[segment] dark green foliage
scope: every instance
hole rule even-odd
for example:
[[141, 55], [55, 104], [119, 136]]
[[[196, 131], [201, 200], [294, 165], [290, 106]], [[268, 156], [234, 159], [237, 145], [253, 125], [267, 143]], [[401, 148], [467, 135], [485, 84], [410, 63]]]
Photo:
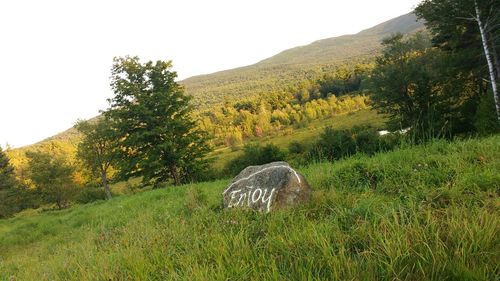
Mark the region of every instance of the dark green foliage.
[[98, 178], [103, 187], [108, 199], [111, 199], [111, 193], [108, 186], [109, 172], [119, 155], [118, 154], [119, 145], [118, 138], [119, 136], [113, 128], [111, 121], [104, 117], [102, 117], [92, 122], [86, 121], [79, 121], [75, 127], [82, 135], [82, 139], [78, 145], [77, 156], [84, 166], [92, 172], [94, 179]]
[[[426, 20], [426, 27], [431, 32], [433, 45], [440, 49], [450, 58], [446, 63], [446, 74], [451, 85], [458, 84], [467, 85], [458, 89], [460, 100], [467, 99], [466, 105], [461, 111], [462, 115], [460, 127], [470, 131], [479, 126], [478, 121], [473, 120], [480, 98], [486, 94], [489, 87], [487, 81], [493, 80], [488, 71], [493, 71], [493, 79], [500, 80], [500, 63], [499, 59], [500, 49], [500, 11], [500, 2], [495, 0], [458, 0], [454, 1], [442, 0], [425, 0], [420, 3], [415, 10], [418, 17]], [[486, 56], [482, 44], [489, 46], [490, 60], [493, 69], [487, 68]], [[480, 35], [478, 15], [484, 29], [484, 43]], [[476, 13], [476, 4], [478, 13]]]
[[294, 154], [301, 154], [305, 152], [306, 151], [306, 147], [304, 144], [297, 141], [293, 141], [289, 144], [288, 149], [289, 153]]
[[0, 146], [0, 190], [5, 190], [10, 189], [16, 186], [16, 182], [14, 172], [14, 168], [10, 165], [8, 156], [7, 156]]
[[66, 208], [76, 195], [77, 191], [77, 187], [73, 177], [74, 167], [68, 164], [67, 160], [60, 156], [51, 154], [44, 152], [38, 152], [32, 151], [26, 153], [28, 161], [28, 174], [30, 179], [34, 186], [43, 197], [44, 203], [55, 203], [59, 209]]
[[500, 124], [496, 116], [494, 101], [493, 96], [489, 91], [486, 95], [482, 96], [479, 104], [477, 108], [475, 119], [475, 128], [477, 132], [481, 135], [488, 135], [498, 133], [500, 133]]
[[245, 110], [250, 112], [254, 114], [257, 112], [258, 106], [258, 101], [254, 99], [248, 99], [238, 102], [236, 102], [233, 107], [238, 111]]
[[175, 82], [177, 74], [171, 70], [172, 66], [171, 61], [161, 61], [141, 63], [137, 57], [127, 57], [123, 58], [115, 58], [112, 70], [111, 85], [115, 95], [110, 101], [110, 109], [104, 114], [112, 121], [119, 138], [122, 154], [122, 158], [117, 165], [123, 178], [142, 176], [144, 183], [150, 183], [154, 185], [171, 180], [176, 184], [188, 182], [196, 179], [197, 175], [201, 174], [206, 167], [205, 155], [209, 150], [207, 143], [207, 133], [197, 127], [191, 116], [192, 108], [189, 102], [190, 98], [184, 94], [183, 88]]
[[383, 139], [379, 134], [377, 128], [365, 127], [359, 128], [353, 128], [352, 131], [354, 131], [354, 138], [356, 142], [356, 151], [364, 153], [368, 155], [372, 155], [381, 150], [381, 139]]
[[228, 174], [232, 176], [236, 175], [248, 166], [255, 165], [259, 165], [266, 164], [271, 162], [280, 161], [284, 161], [286, 158], [286, 153], [276, 146], [277, 145], [269, 144], [264, 146], [256, 145], [246, 145], [243, 150], [243, 155], [242, 155], [231, 161], [226, 165], [226, 170]]
[[334, 75], [325, 75], [322, 79], [318, 81], [319, 86], [319, 90], [321, 97], [325, 98], [332, 94], [339, 96], [343, 95], [360, 90], [361, 83], [362, 81], [363, 71], [361, 67], [358, 67], [354, 70], [350, 70], [346, 68], [338, 68]]
[[19, 206], [17, 206], [16, 198], [19, 194], [17, 188], [18, 184], [16, 181], [13, 167], [10, 165], [8, 156], [7, 156], [0, 146], [0, 218], [6, 217], [11, 215], [19, 210]]
[[332, 161], [351, 156], [357, 153], [361, 153], [371, 155], [381, 151], [388, 151], [396, 148], [400, 144], [401, 136], [396, 133], [392, 133], [382, 136], [380, 136], [376, 128], [365, 126], [358, 126], [350, 129], [338, 130], [331, 127], [327, 127], [320, 136], [319, 140], [309, 149], [305, 156], [307, 162], [311, 162], [325, 160]]
[[[455, 53], [455, 59], [450, 66], [457, 67], [461, 70], [469, 70], [479, 71], [484, 74], [487, 70], [484, 58], [483, 50], [477, 22], [471, 18], [475, 16], [475, 9], [474, 0], [457, 0], [453, 1], [443, 0], [425, 0], [418, 5], [415, 10], [416, 15], [420, 18], [425, 19], [425, 24], [427, 28], [433, 35], [432, 41], [434, 45], [447, 52], [451, 52]], [[490, 0], [476, 0], [483, 19], [484, 23], [488, 22], [490, 29], [490, 35], [498, 35], [498, 27], [494, 25], [499, 23], [498, 10], [500, 5], [498, 1]], [[500, 45], [492, 44], [498, 53]], [[499, 39], [492, 36], [491, 40], [499, 40]]]
[[100, 200], [104, 200], [108, 198], [106, 192], [102, 188], [98, 188], [89, 186], [87, 187], [82, 187], [79, 191], [75, 197], [76, 202], [81, 204], [85, 204], [93, 202]]
[[313, 153], [317, 153], [316, 157], [322, 159], [326, 159], [331, 161], [352, 155], [356, 152], [356, 142], [351, 131], [347, 130], [336, 130], [331, 127], [327, 127], [321, 135], [314, 148]]
[[10, 163], [9, 158], [0, 146], [0, 218], [4, 218], [9, 217], [22, 210], [29, 208], [39, 207], [39, 203], [38, 193], [19, 183], [15, 176], [14, 169]]
[[430, 45], [423, 33], [406, 40], [399, 34], [392, 37], [385, 39], [383, 43], [384, 47], [383, 53], [377, 60], [377, 64], [372, 74], [372, 96], [374, 107], [384, 113], [390, 114], [392, 129], [398, 129], [410, 127], [419, 132], [426, 132], [443, 126], [443, 120], [434, 120], [441, 115], [436, 114], [437, 106], [442, 106], [439, 102], [439, 94], [434, 92], [436, 83], [431, 70], [433, 53], [428, 52]]
[[405, 128], [410, 128], [415, 140], [424, 140], [436, 137], [448, 137], [453, 135], [469, 133], [473, 130], [473, 120], [479, 94], [483, 86], [483, 82], [478, 83], [474, 77], [461, 73], [450, 67], [455, 58], [450, 55], [430, 46], [425, 34], [417, 34], [414, 36], [406, 39], [401, 35], [396, 35], [385, 40], [383, 53], [377, 60], [377, 64], [372, 73], [372, 98], [374, 107], [384, 113], [388, 113], [391, 119], [389, 125], [393, 130]]

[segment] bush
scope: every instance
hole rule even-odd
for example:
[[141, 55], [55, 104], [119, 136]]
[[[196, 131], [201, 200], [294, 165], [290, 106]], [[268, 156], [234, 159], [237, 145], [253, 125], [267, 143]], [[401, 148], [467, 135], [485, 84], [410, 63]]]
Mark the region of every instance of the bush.
[[[225, 177], [224, 171], [219, 170], [211, 166], [197, 172], [195, 177], [192, 177], [191, 183], [200, 182], [211, 181]], [[209, 162], [213, 161], [213, 159], [209, 159]]]
[[394, 149], [400, 145], [403, 136], [401, 134], [395, 133], [390, 133], [392, 134], [388, 134], [381, 136], [379, 136], [379, 151], [389, 151]]
[[306, 147], [304, 144], [297, 141], [293, 141], [289, 144], [288, 149], [289, 153], [296, 154], [301, 154], [306, 151]]
[[28, 160], [28, 167], [27, 169], [30, 180], [34, 187], [40, 190], [41, 197], [44, 199], [45, 203], [56, 204], [59, 210], [60, 209], [68, 207], [70, 202], [73, 201], [78, 192], [77, 185], [74, 180], [73, 174], [75, 169], [64, 156], [58, 156], [53, 153], [49, 153], [40, 151], [29, 151], [25, 153]]
[[106, 195], [104, 190], [100, 187], [83, 187], [78, 194], [75, 199], [76, 202], [81, 204], [85, 204], [100, 200], [104, 200], [106, 199]]
[[356, 152], [356, 143], [351, 132], [347, 130], [336, 130], [331, 127], [327, 127], [321, 135], [319, 139], [316, 144], [311, 151], [310, 156], [313, 158], [319, 159], [324, 158], [331, 161], [352, 155]]
[[37, 190], [30, 189], [24, 186], [19, 186], [8, 190], [0, 191], [0, 219], [9, 217], [25, 209], [32, 208], [38, 208], [41, 202], [40, 198], [41, 196], [40, 192]]
[[286, 153], [281, 150], [277, 145], [269, 144], [264, 146], [256, 145], [246, 145], [244, 148], [244, 153], [240, 156], [229, 162], [226, 166], [226, 170], [229, 175], [233, 176], [237, 174], [242, 170], [248, 166], [255, 165], [260, 165], [265, 164], [276, 161], [284, 161], [286, 157]]
[[374, 154], [380, 150], [380, 137], [377, 130], [373, 128], [364, 128], [355, 135], [356, 147], [357, 152], [361, 152], [369, 155], [373, 155]]
[[376, 128], [369, 127], [363, 126], [365, 127], [355, 127], [350, 130], [336, 130], [331, 127], [327, 127], [321, 135], [319, 140], [309, 150], [306, 157], [308, 162], [326, 159], [330, 161], [337, 160], [343, 158], [348, 157], [357, 153], [363, 153], [368, 155], [372, 155], [378, 152], [391, 150], [398, 146], [400, 142], [401, 136], [397, 134], [388, 134], [384, 136], [380, 136]]
[[498, 121], [495, 109], [494, 101], [493, 96], [489, 91], [487, 95], [483, 96], [480, 101], [476, 113], [474, 125], [477, 133], [481, 135], [488, 135], [498, 133], [500, 133], [500, 125]]

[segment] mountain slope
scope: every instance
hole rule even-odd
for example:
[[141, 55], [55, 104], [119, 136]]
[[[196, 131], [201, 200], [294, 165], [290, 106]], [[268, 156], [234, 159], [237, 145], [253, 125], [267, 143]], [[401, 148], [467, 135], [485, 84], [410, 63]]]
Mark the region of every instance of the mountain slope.
[[192, 95], [197, 103], [216, 103], [228, 100], [251, 96], [266, 92], [282, 90], [289, 86], [294, 86], [306, 79], [311, 79], [319, 77], [326, 73], [334, 70], [337, 66], [350, 62], [358, 62], [374, 56], [380, 49], [380, 43], [383, 38], [398, 32], [408, 34], [423, 29], [423, 22], [418, 21], [413, 12], [390, 20], [353, 35], [348, 35], [320, 40], [307, 45], [286, 50], [276, 55], [249, 66], [218, 72], [212, 74], [196, 76], [181, 81], [188, 93]]
[[[272, 57], [263, 60], [253, 65], [222, 71], [210, 74], [191, 77], [179, 82], [184, 85], [188, 94], [192, 95], [197, 105], [203, 104], [205, 105], [221, 103], [225, 101], [236, 100], [269, 92], [285, 90], [289, 87], [296, 86], [305, 80], [319, 78], [324, 74], [333, 71], [338, 65], [362, 61], [373, 57], [380, 49], [380, 43], [382, 39], [394, 33], [399, 32], [406, 34], [412, 33], [423, 29], [423, 23], [417, 19], [413, 12], [390, 20], [353, 35], [346, 35], [316, 41], [308, 45], [288, 49]], [[45, 143], [52, 140], [72, 141], [78, 138], [78, 133], [73, 128], [40, 142]], [[27, 149], [32, 146], [23, 148]]]
[[353, 35], [345, 35], [316, 41], [308, 45], [294, 48], [284, 51], [272, 57], [259, 62], [256, 66], [261, 66], [285, 64], [313, 64], [334, 63], [355, 56], [375, 54], [378, 50], [380, 46], [381, 39], [395, 33], [401, 33], [406, 34], [414, 32], [422, 27], [422, 22], [419, 22], [414, 14], [410, 13], [390, 20], [368, 29], [362, 31]]

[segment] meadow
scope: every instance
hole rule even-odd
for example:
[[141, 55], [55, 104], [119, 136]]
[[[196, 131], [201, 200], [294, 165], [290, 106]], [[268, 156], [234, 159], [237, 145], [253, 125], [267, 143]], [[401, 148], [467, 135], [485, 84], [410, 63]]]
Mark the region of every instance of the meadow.
[[[262, 145], [273, 144], [285, 150], [293, 142], [298, 142], [307, 145], [311, 144], [317, 140], [326, 127], [331, 127], [335, 129], [349, 129], [355, 126], [371, 126], [375, 128], [385, 128], [386, 117], [370, 108], [359, 110], [309, 122], [306, 126], [298, 128], [288, 128], [283, 130], [278, 133], [259, 138], [253, 138], [245, 140], [244, 145]], [[243, 153], [242, 149], [233, 150], [225, 145], [214, 149], [207, 157], [212, 161], [211, 165], [215, 170], [220, 171], [224, 168], [226, 164]]]
[[231, 179], [152, 190], [118, 197], [108, 202], [100, 201], [59, 211], [25, 211], [10, 219], [0, 220], [0, 280], [101, 280], [498, 280], [500, 276], [500, 199], [500, 135], [488, 138], [452, 141], [435, 141], [421, 146], [407, 147], [369, 157], [360, 155], [333, 163], [323, 162], [299, 169], [313, 187], [313, 200], [308, 204], [265, 214], [244, 210], [225, 210], [221, 208], [222, 192]]

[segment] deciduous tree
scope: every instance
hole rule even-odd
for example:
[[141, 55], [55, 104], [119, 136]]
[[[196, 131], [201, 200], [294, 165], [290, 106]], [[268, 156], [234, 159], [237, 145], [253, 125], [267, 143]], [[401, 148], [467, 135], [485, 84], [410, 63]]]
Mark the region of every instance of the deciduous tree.
[[[497, 118], [500, 123], [500, 97], [498, 91], [498, 84], [500, 80], [500, 64], [498, 54], [500, 50], [500, 2], [496, 0], [424, 0], [416, 7], [416, 15], [426, 20], [426, 25], [433, 35], [433, 43], [440, 48], [453, 54], [455, 59], [452, 65], [465, 73], [472, 72], [479, 76], [478, 83], [482, 83], [482, 79], [488, 79], [490, 83], [495, 102]], [[483, 89], [483, 96], [487, 90]]]
[[410, 126], [413, 132], [419, 139], [424, 138], [448, 135], [454, 130], [453, 125], [460, 123], [460, 110], [469, 99], [467, 91], [462, 91], [466, 86], [458, 88], [459, 83], [454, 83], [455, 77], [446, 71], [445, 59], [438, 50], [431, 48], [430, 43], [424, 34], [419, 34], [407, 39], [399, 34], [386, 39], [383, 43], [384, 48], [381, 56], [379, 56], [371, 77], [374, 106], [382, 112], [390, 115], [392, 129], [402, 129]]
[[84, 135], [78, 145], [77, 156], [91, 172], [99, 177], [108, 199], [112, 198], [108, 183], [109, 172], [118, 155], [118, 144], [117, 135], [109, 120], [105, 118], [99, 118], [101, 119], [90, 121], [81, 121], [77, 123], [76, 128]]
[[118, 139], [122, 156], [118, 165], [121, 175], [127, 178], [134, 176], [142, 176], [144, 183], [158, 184], [170, 180], [176, 184], [180, 184], [195, 179], [201, 174], [206, 165], [204, 158], [209, 149], [207, 142], [207, 133], [198, 128], [192, 117], [192, 107], [190, 103], [190, 97], [185, 94], [183, 89], [175, 80], [177, 76], [175, 72], [171, 70], [172, 66], [171, 61], [161, 61], [141, 63], [138, 57], [115, 58], [111, 73], [111, 86], [114, 92], [114, 97], [109, 99], [110, 107], [104, 114], [113, 122], [115, 130], [119, 133]]
[[15, 201], [14, 198], [16, 195], [16, 185], [17, 185], [14, 173], [14, 170], [9, 161], [9, 159], [0, 146], [0, 218], [6, 217], [16, 212], [19, 207], [14, 205]]
[[76, 184], [73, 177], [74, 169], [63, 157], [45, 152], [31, 151], [25, 153], [28, 159], [28, 175], [35, 188], [39, 189], [44, 198], [47, 203], [55, 203], [59, 209], [66, 207], [76, 194]]

